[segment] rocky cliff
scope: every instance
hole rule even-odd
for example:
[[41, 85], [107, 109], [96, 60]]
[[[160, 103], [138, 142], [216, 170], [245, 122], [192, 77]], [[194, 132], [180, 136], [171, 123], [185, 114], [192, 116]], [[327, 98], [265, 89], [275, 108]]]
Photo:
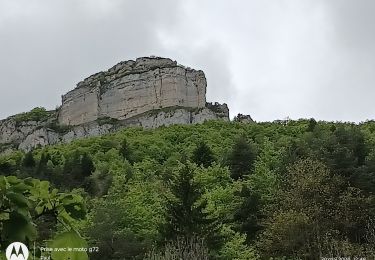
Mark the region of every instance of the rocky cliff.
[[86, 79], [78, 84], [76, 88], [63, 96], [61, 109], [59, 115], [59, 123], [67, 125], [79, 125], [83, 123], [91, 122], [101, 117], [109, 117], [121, 120], [133, 117], [148, 111], [168, 107], [173, 107], [177, 106], [184, 107], [200, 108], [205, 107], [206, 101], [206, 79], [204, 73], [178, 65], [176, 61], [164, 58], [139, 58], [134, 61], [128, 61], [119, 63], [107, 71], [98, 73]]
[[70, 142], [78, 138], [103, 135], [127, 127], [137, 126], [147, 128], [153, 128], [175, 124], [192, 124], [201, 123], [207, 120], [224, 120], [229, 121], [229, 111], [226, 104], [212, 103], [206, 103], [206, 79], [203, 72], [184, 67], [169, 59], [161, 58], [146, 57], [131, 61], [121, 62], [107, 71], [95, 74], [77, 84], [76, 88], [63, 96], [61, 107], [55, 111], [46, 111], [42, 109], [35, 109], [30, 112], [10, 117], [4, 120], [0, 120], [0, 153], [18, 149], [28, 151], [36, 147], [54, 144], [61, 142]]

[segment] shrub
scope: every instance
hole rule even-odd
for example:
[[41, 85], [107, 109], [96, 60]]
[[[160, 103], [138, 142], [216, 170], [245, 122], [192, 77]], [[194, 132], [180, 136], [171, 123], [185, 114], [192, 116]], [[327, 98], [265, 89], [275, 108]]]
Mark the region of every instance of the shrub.
[[14, 116], [14, 120], [18, 123], [29, 121], [34, 121], [38, 122], [47, 120], [50, 117], [51, 113], [44, 108], [42, 107], [37, 107], [28, 112], [22, 113]]

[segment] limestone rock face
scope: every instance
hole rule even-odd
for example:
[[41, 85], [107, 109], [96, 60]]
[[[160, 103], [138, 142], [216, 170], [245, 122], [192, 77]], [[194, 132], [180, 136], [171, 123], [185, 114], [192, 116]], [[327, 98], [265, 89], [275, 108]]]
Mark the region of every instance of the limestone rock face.
[[202, 123], [208, 120], [220, 120], [229, 121], [229, 117], [224, 116], [230, 112], [225, 104], [220, 106], [223, 111], [213, 110], [209, 108], [182, 108], [176, 107], [165, 109], [153, 110], [131, 118], [123, 120], [112, 120], [103, 123], [99, 120], [79, 125], [61, 129], [60, 127], [51, 128], [51, 121], [40, 122], [28, 121], [18, 125], [15, 120], [11, 118], [0, 121], [0, 154], [17, 149], [28, 151], [40, 146], [52, 145], [60, 143], [68, 143], [81, 138], [99, 136], [117, 131], [124, 128], [131, 127], [156, 128], [162, 126], [167, 126], [177, 124], [195, 124]]
[[139, 58], [134, 61], [121, 62], [105, 72], [101, 72], [91, 76], [78, 84], [76, 88], [62, 97], [62, 105], [59, 114], [59, 120], [60, 124], [69, 125], [79, 125], [85, 123], [94, 121], [101, 117], [107, 117], [124, 120], [149, 111], [162, 108], [179, 106], [184, 107], [203, 108], [206, 104], [206, 79], [203, 72], [183, 67], [170, 59], [162, 58]]
[[240, 113], [234, 118], [234, 121], [244, 123], [254, 123], [254, 121], [251, 117], [250, 115], [244, 115]]
[[12, 118], [10, 118], [5, 120], [0, 121], [0, 144], [7, 144], [11, 145], [12, 144], [16, 144], [21, 142], [26, 139], [25, 138], [31, 134], [39, 127], [40, 127], [39, 123], [34, 121], [30, 121], [19, 123], [15, 120]]
[[145, 128], [156, 128], [162, 126], [167, 126], [177, 124], [197, 124], [202, 123], [209, 120], [220, 120], [229, 121], [229, 117], [222, 116], [208, 108], [194, 109], [179, 108], [175, 108], [168, 111], [154, 111], [150, 114], [146, 114], [123, 121], [127, 126], [139, 126]]
[[36, 130], [25, 137], [24, 141], [23, 139], [17, 148], [25, 151], [29, 151], [39, 146], [43, 147], [44, 146], [53, 144], [57, 144], [60, 140], [60, 138], [59, 134], [47, 128], [42, 128]]

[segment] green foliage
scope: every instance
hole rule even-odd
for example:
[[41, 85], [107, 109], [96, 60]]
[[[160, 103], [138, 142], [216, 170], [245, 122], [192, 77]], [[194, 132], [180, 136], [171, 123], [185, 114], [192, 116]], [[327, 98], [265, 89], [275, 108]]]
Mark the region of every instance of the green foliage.
[[65, 232], [58, 235], [55, 238], [48, 246], [51, 248], [55, 248], [66, 249], [66, 251], [53, 251], [51, 254], [52, 259], [57, 260], [67, 260], [65, 259], [74, 260], [89, 260], [87, 253], [88, 252], [75, 250], [78, 248], [88, 249], [87, 242], [82, 238], [80, 236], [77, 232], [73, 231], [68, 231], [70, 232]]
[[312, 118], [311, 118], [308, 123], [307, 131], [309, 132], [313, 132], [317, 124], [316, 120]]
[[0, 153], [6, 152], [8, 150], [13, 150], [17, 149], [17, 144], [13, 143], [9, 142], [11, 143], [1, 143], [0, 146]]
[[237, 180], [252, 172], [254, 163], [256, 158], [256, 154], [254, 146], [248, 143], [248, 142], [244, 136], [240, 136], [236, 141], [229, 156], [228, 161], [228, 165], [231, 171], [231, 177], [235, 180]]
[[[93, 255], [91, 259], [103, 259], [103, 257], [124, 258], [129, 258], [142, 255], [147, 251], [158, 238], [158, 227], [163, 222], [164, 216], [164, 206], [166, 200], [164, 196], [166, 192], [160, 178], [156, 174], [155, 169], [156, 161], [146, 160], [145, 161], [135, 164], [131, 174], [115, 174], [112, 187], [109, 191], [106, 197], [95, 200], [95, 207], [91, 212], [89, 216], [93, 223], [87, 227], [87, 233], [94, 243], [102, 249], [98, 253]], [[125, 163], [124, 167], [130, 168], [131, 166]]]
[[283, 158], [285, 153], [284, 149], [280, 148], [276, 148], [274, 143], [272, 143], [269, 139], [265, 139], [263, 143], [261, 152], [260, 152], [254, 165], [254, 173], [248, 178], [247, 184], [252, 190], [260, 196], [261, 203], [265, 205], [272, 205], [278, 197], [278, 193], [280, 184], [281, 177], [279, 173], [283, 172]]
[[226, 238], [225, 241], [224, 245], [220, 251], [221, 258], [223, 259], [246, 260], [254, 260], [259, 258], [259, 256], [254, 248], [252, 248], [246, 245], [246, 235], [234, 231], [228, 227], [224, 227], [223, 232]]
[[124, 159], [128, 160], [130, 163], [134, 163], [134, 157], [132, 149], [128, 143], [126, 139], [124, 139], [121, 143], [121, 147], [119, 151], [121, 155], [122, 155]]
[[259, 194], [248, 188], [245, 184], [239, 194], [243, 199], [243, 201], [241, 205], [235, 212], [234, 216], [234, 220], [237, 225], [235, 225], [236, 229], [240, 232], [246, 234], [247, 242], [249, 242], [255, 238], [255, 237], [261, 229], [259, 220], [263, 217], [260, 210], [261, 208], [261, 199]]
[[205, 244], [204, 240], [194, 237], [192, 238], [180, 238], [167, 244], [162, 252], [157, 252], [155, 249], [148, 253], [144, 259], [145, 260], [168, 260], [175, 259], [194, 260], [198, 259], [203, 260], [209, 260], [209, 252]]
[[108, 124], [114, 125], [118, 124], [119, 120], [114, 118], [108, 117], [101, 117], [96, 120], [97, 121], [99, 125], [103, 125]]
[[72, 126], [68, 125], [63, 125], [59, 123], [57, 119], [54, 120], [48, 124], [47, 123], [47, 127], [60, 134], [65, 134], [72, 130]]
[[[358, 189], [348, 187], [342, 176], [332, 174], [328, 168], [320, 162], [308, 159], [299, 161], [289, 168], [287, 175], [284, 180], [279, 208], [273, 215], [259, 243], [259, 247], [269, 256], [281, 256], [279, 255], [298, 257], [319, 258], [323, 256], [332, 256], [333, 242], [337, 245], [335, 251], [345, 253], [344, 244], [349, 245], [360, 253], [365, 253], [359, 249], [358, 241], [365, 240], [365, 220], [362, 216], [369, 216], [369, 212], [375, 208], [371, 203], [372, 199], [365, 198]], [[356, 213], [349, 211], [356, 204]]]
[[27, 168], [30, 168], [35, 167], [36, 163], [34, 158], [32, 152], [27, 152], [25, 155], [24, 159], [23, 157], [23, 166]]
[[38, 122], [47, 120], [51, 115], [51, 113], [44, 108], [42, 107], [38, 107], [34, 108], [29, 112], [22, 113], [15, 116], [14, 115], [14, 120], [18, 123], [29, 121], [34, 121]]
[[35, 224], [39, 217], [46, 215], [51, 215], [68, 230], [74, 229], [76, 221], [85, 217], [86, 211], [82, 197], [74, 194], [59, 193], [57, 189], [51, 189], [49, 182], [29, 178], [24, 180], [19, 179], [13, 176], [5, 177], [0, 175], [0, 243], [0, 249], [3, 249], [12, 242], [17, 241], [23, 242], [29, 245], [32, 241], [36, 241], [38, 237], [37, 228]]
[[166, 221], [161, 227], [161, 232], [163, 236], [167, 241], [171, 241], [179, 239], [179, 238], [190, 239], [197, 237], [204, 239], [210, 249], [217, 248], [220, 242], [220, 236], [218, 232], [218, 227], [214, 219], [210, 218], [208, 214], [204, 210], [207, 204], [206, 200], [202, 200], [202, 192], [198, 183], [194, 180], [195, 170], [193, 165], [188, 163], [181, 166], [170, 188], [173, 196], [167, 205], [166, 214]]
[[200, 142], [197, 146], [195, 150], [193, 152], [192, 161], [196, 163], [199, 166], [208, 167], [212, 165], [212, 164], [215, 160], [214, 154], [213, 153], [209, 146], [204, 142]]
[[[89, 255], [89, 259], [142, 259], [151, 255], [156, 259], [180, 256], [180, 252], [200, 251], [202, 258], [209, 256], [213, 259], [316, 259], [320, 257], [353, 256], [371, 256], [374, 252], [375, 231], [372, 227], [375, 219], [375, 122], [367, 122], [359, 124], [320, 122], [313, 120], [247, 124], [213, 121], [198, 125], [178, 125], [150, 130], [128, 128], [109, 135], [78, 140], [71, 143], [36, 149], [28, 153], [17, 152], [0, 156], [0, 178], [18, 179], [22, 185], [35, 187], [19, 191], [18, 195], [6, 194], [1, 187], [2, 198], [0, 222], [16, 228], [16, 235], [27, 243], [56, 239], [61, 242], [78, 232], [87, 239], [89, 246], [98, 246], [100, 251]], [[84, 209], [82, 197], [77, 193], [84, 195], [88, 206], [88, 212]], [[1, 244], [4, 248], [3, 236], [11, 232], [1, 229]], [[5, 206], [15, 212], [11, 214], [2, 210]], [[80, 235], [70, 240], [80, 243]], [[41, 179], [29, 182], [28, 177]], [[55, 187], [66, 193], [55, 192]], [[29, 190], [34, 190], [35, 198]], [[187, 163], [190, 158], [194, 163]]]
[[89, 176], [94, 172], [95, 168], [94, 164], [92, 160], [87, 153], [84, 153], [81, 158], [80, 160], [81, 168], [82, 175], [86, 177]]

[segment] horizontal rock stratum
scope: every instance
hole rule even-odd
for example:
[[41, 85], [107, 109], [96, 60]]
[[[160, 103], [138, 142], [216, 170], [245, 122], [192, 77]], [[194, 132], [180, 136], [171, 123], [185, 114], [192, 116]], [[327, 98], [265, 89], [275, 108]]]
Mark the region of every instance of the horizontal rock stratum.
[[222, 120], [229, 121], [229, 111], [226, 104], [212, 103], [206, 103], [206, 90], [207, 84], [205, 75], [202, 71], [185, 67], [170, 59], [157, 57], [143, 57], [135, 60], [121, 62], [106, 71], [97, 73], [78, 83], [76, 88], [62, 96], [62, 105], [54, 111], [47, 111], [39, 109], [13, 116], [0, 121], [0, 153], [18, 149], [28, 151], [40, 146], [52, 145], [62, 142], [70, 142], [75, 139], [106, 134], [127, 127], [134, 127], [153, 128], [177, 124], [191, 124], [202, 123], [207, 120]]
[[98, 73], [90, 77], [79, 83], [75, 89], [63, 96], [62, 100], [62, 104], [59, 115], [59, 123], [67, 125], [79, 125], [83, 123], [91, 122], [101, 117], [108, 117], [121, 120], [130, 118], [148, 111], [158, 109], [169, 107], [176, 107], [203, 108], [206, 104], [206, 79], [203, 71], [199, 71], [182, 66], [177, 64], [177, 62], [166, 58], [153, 58], [146, 57], [119, 63], [107, 71]]

